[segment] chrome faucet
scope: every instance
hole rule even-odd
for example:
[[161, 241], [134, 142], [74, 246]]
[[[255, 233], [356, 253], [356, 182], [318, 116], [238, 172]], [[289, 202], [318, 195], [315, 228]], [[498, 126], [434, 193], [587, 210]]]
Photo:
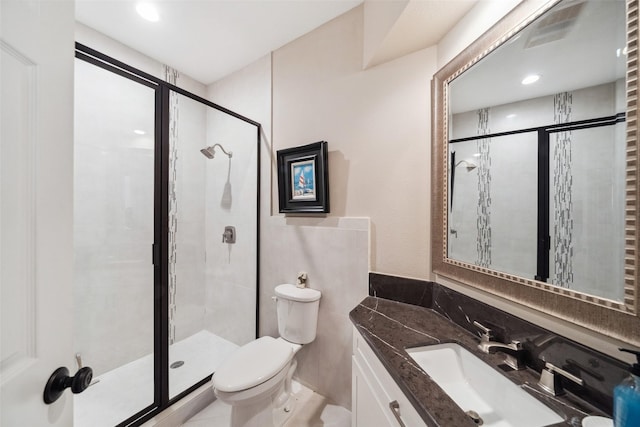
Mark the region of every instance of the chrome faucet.
[[526, 367], [522, 360], [522, 356], [524, 349], [520, 341], [513, 340], [509, 343], [502, 343], [497, 341], [493, 341], [494, 337], [491, 329], [476, 321], [472, 323], [482, 331], [480, 342], [477, 347], [480, 351], [490, 354], [499, 351], [505, 353], [505, 364], [516, 370], [520, 370]]
[[564, 391], [562, 387], [560, 377], [564, 377], [582, 386], [584, 383], [582, 379], [548, 362], [545, 362], [545, 366], [541, 373], [540, 379], [538, 385], [544, 390], [550, 394], [556, 396], [563, 394]]

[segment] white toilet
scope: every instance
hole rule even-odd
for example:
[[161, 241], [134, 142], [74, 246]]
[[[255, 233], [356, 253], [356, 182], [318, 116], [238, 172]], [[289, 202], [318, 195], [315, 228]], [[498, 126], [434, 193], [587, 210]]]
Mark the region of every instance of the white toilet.
[[277, 339], [267, 336], [255, 340], [239, 348], [217, 369], [212, 378], [214, 391], [218, 399], [232, 406], [231, 417], [231, 427], [281, 427], [292, 413], [294, 401], [291, 397], [291, 380], [297, 365], [294, 356], [302, 345], [312, 342], [316, 336], [316, 332], [320, 291], [308, 288], [299, 288], [290, 284], [282, 284], [275, 288], [279, 337]]

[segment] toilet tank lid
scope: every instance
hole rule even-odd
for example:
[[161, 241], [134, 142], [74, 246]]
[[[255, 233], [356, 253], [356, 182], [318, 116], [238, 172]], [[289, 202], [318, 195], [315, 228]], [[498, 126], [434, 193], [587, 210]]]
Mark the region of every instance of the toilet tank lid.
[[321, 296], [321, 292], [315, 289], [307, 288], [299, 288], [291, 284], [282, 284], [275, 287], [276, 296], [295, 301], [307, 302], [311, 302], [319, 300]]
[[265, 336], [246, 344], [235, 351], [215, 372], [212, 379], [214, 388], [224, 392], [237, 392], [256, 386], [270, 379], [285, 367], [293, 357], [293, 348], [284, 341], [275, 339], [269, 336]]

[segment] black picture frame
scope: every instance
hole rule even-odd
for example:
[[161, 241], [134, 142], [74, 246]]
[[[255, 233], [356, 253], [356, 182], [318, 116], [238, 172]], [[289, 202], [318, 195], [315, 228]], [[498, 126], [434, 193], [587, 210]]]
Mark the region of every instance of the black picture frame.
[[279, 213], [330, 213], [329, 194], [328, 161], [327, 141], [320, 141], [310, 144], [277, 151], [279, 206]]

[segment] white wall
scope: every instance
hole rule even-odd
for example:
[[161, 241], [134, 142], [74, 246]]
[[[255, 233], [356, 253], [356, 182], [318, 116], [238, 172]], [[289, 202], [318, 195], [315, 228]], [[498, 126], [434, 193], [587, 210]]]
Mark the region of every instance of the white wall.
[[[371, 268], [375, 271], [429, 278], [429, 249], [428, 198], [422, 196], [429, 187], [429, 168], [430, 160], [429, 137], [430, 79], [436, 69], [436, 48], [423, 50], [363, 71], [361, 62], [363, 46], [363, 7], [358, 7], [273, 53], [273, 150], [324, 140], [328, 141], [331, 203], [331, 216], [366, 216], [371, 218]], [[277, 194], [275, 190], [272, 195], [272, 209], [277, 209]]]

